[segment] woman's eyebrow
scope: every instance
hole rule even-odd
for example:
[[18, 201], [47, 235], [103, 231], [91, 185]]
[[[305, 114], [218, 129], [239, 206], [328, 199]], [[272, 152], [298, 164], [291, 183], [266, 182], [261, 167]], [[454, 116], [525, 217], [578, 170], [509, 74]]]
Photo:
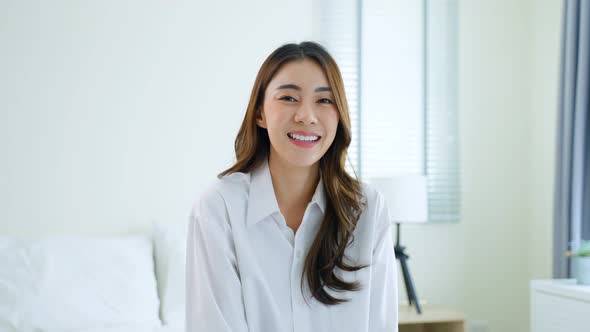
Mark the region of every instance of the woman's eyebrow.
[[[293, 84], [285, 84], [278, 87], [277, 86], [277, 90], [286, 89], [293, 89], [299, 91], [300, 91], [303, 89], [297, 85]], [[331, 91], [331, 88], [329, 87], [319, 87], [315, 89], [314, 92], [322, 92]]]
[[302, 88], [294, 84], [285, 84], [283, 85], [279, 85], [281, 86], [277, 87], [277, 90], [286, 89], [292, 89], [300, 91], [302, 90]]

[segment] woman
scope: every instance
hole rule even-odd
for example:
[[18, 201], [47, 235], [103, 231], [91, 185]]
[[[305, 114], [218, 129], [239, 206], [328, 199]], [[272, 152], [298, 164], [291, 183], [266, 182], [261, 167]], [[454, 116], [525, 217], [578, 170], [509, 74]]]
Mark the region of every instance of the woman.
[[342, 80], [337, 64], [324, 48], [313, 42], [282, 45], [266, 59], [258, 73], [243, 122], [235, 141], [236, 164], [220, 174], [220, 178], [194, 205], [191, 216], [187, 249], [187, 331], [227, 332], [334, 331], [368, 332], [397, 331], [397, 278], [391, 225], [383, 198], [377, 192], [348, 175], [345, 169], [346, 152], [351, 140], [349, 113]]

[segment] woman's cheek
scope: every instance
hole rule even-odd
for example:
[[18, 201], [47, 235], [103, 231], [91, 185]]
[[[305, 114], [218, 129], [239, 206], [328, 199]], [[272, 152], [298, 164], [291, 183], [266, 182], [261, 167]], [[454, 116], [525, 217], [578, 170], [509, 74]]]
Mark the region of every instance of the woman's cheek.
[[335, 132], [336, 133], [339, 121], [339, 117], [337, 112], [336, 110], [332, 110], [334, 111], [330, 113], [330, 118], [327, 123], [329, 124], [330, 131], [333, 136], [335, 136]]

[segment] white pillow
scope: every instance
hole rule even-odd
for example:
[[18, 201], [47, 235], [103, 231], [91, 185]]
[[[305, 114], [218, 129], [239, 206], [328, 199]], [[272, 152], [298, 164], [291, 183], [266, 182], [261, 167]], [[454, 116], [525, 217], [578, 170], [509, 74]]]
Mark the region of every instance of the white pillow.
[[151, 238], [144, 236], [128, 236], [126, 237], [50, 237], [35, 241], [9, 240], [0, 241], [0, 292], [0, 328], [3, 324], [21, 331], [74, 331], [83, 329], [130, 324], [141, 324], [160, 325], [158, 316], [159, 302], [154, 272], [153, 256]]
[[25, 320], [22, 316], [22, 310], [18, 310], [17, 306], [22, 308], [22, 303], [26, 302], [30, 302], [31, 291], [34, 286], [34, 276], [36, 265], [28, 254], [25, 242], [19, 239], [6, 237], [0, 238], [0, 331], [4, 332], [11, 331], [16, 332], [18, 327]]
[[161, 317], [164, 324], [169, 325], [184, 325], [185, 315], [185, 278], [186, 248], [188, 228], [188, 222], [170, 224], [154, 223], [153, 228], [153, 233], [157, 279], [161, 304]]

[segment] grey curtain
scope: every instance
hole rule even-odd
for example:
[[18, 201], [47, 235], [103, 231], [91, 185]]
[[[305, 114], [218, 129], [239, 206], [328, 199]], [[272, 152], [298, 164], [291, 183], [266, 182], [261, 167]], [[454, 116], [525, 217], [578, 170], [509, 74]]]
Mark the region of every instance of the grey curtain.
[[590, 103], [590, 0], [564, 0], [563, 14], [560, 91], [557, 145], [557, 160], [554, 205], [554, 249], [553, 272], [554, 278], [569, 278], [569, 261], [565, 255], [567, 249], [574, 249], [581, 239], [590, 240]]

